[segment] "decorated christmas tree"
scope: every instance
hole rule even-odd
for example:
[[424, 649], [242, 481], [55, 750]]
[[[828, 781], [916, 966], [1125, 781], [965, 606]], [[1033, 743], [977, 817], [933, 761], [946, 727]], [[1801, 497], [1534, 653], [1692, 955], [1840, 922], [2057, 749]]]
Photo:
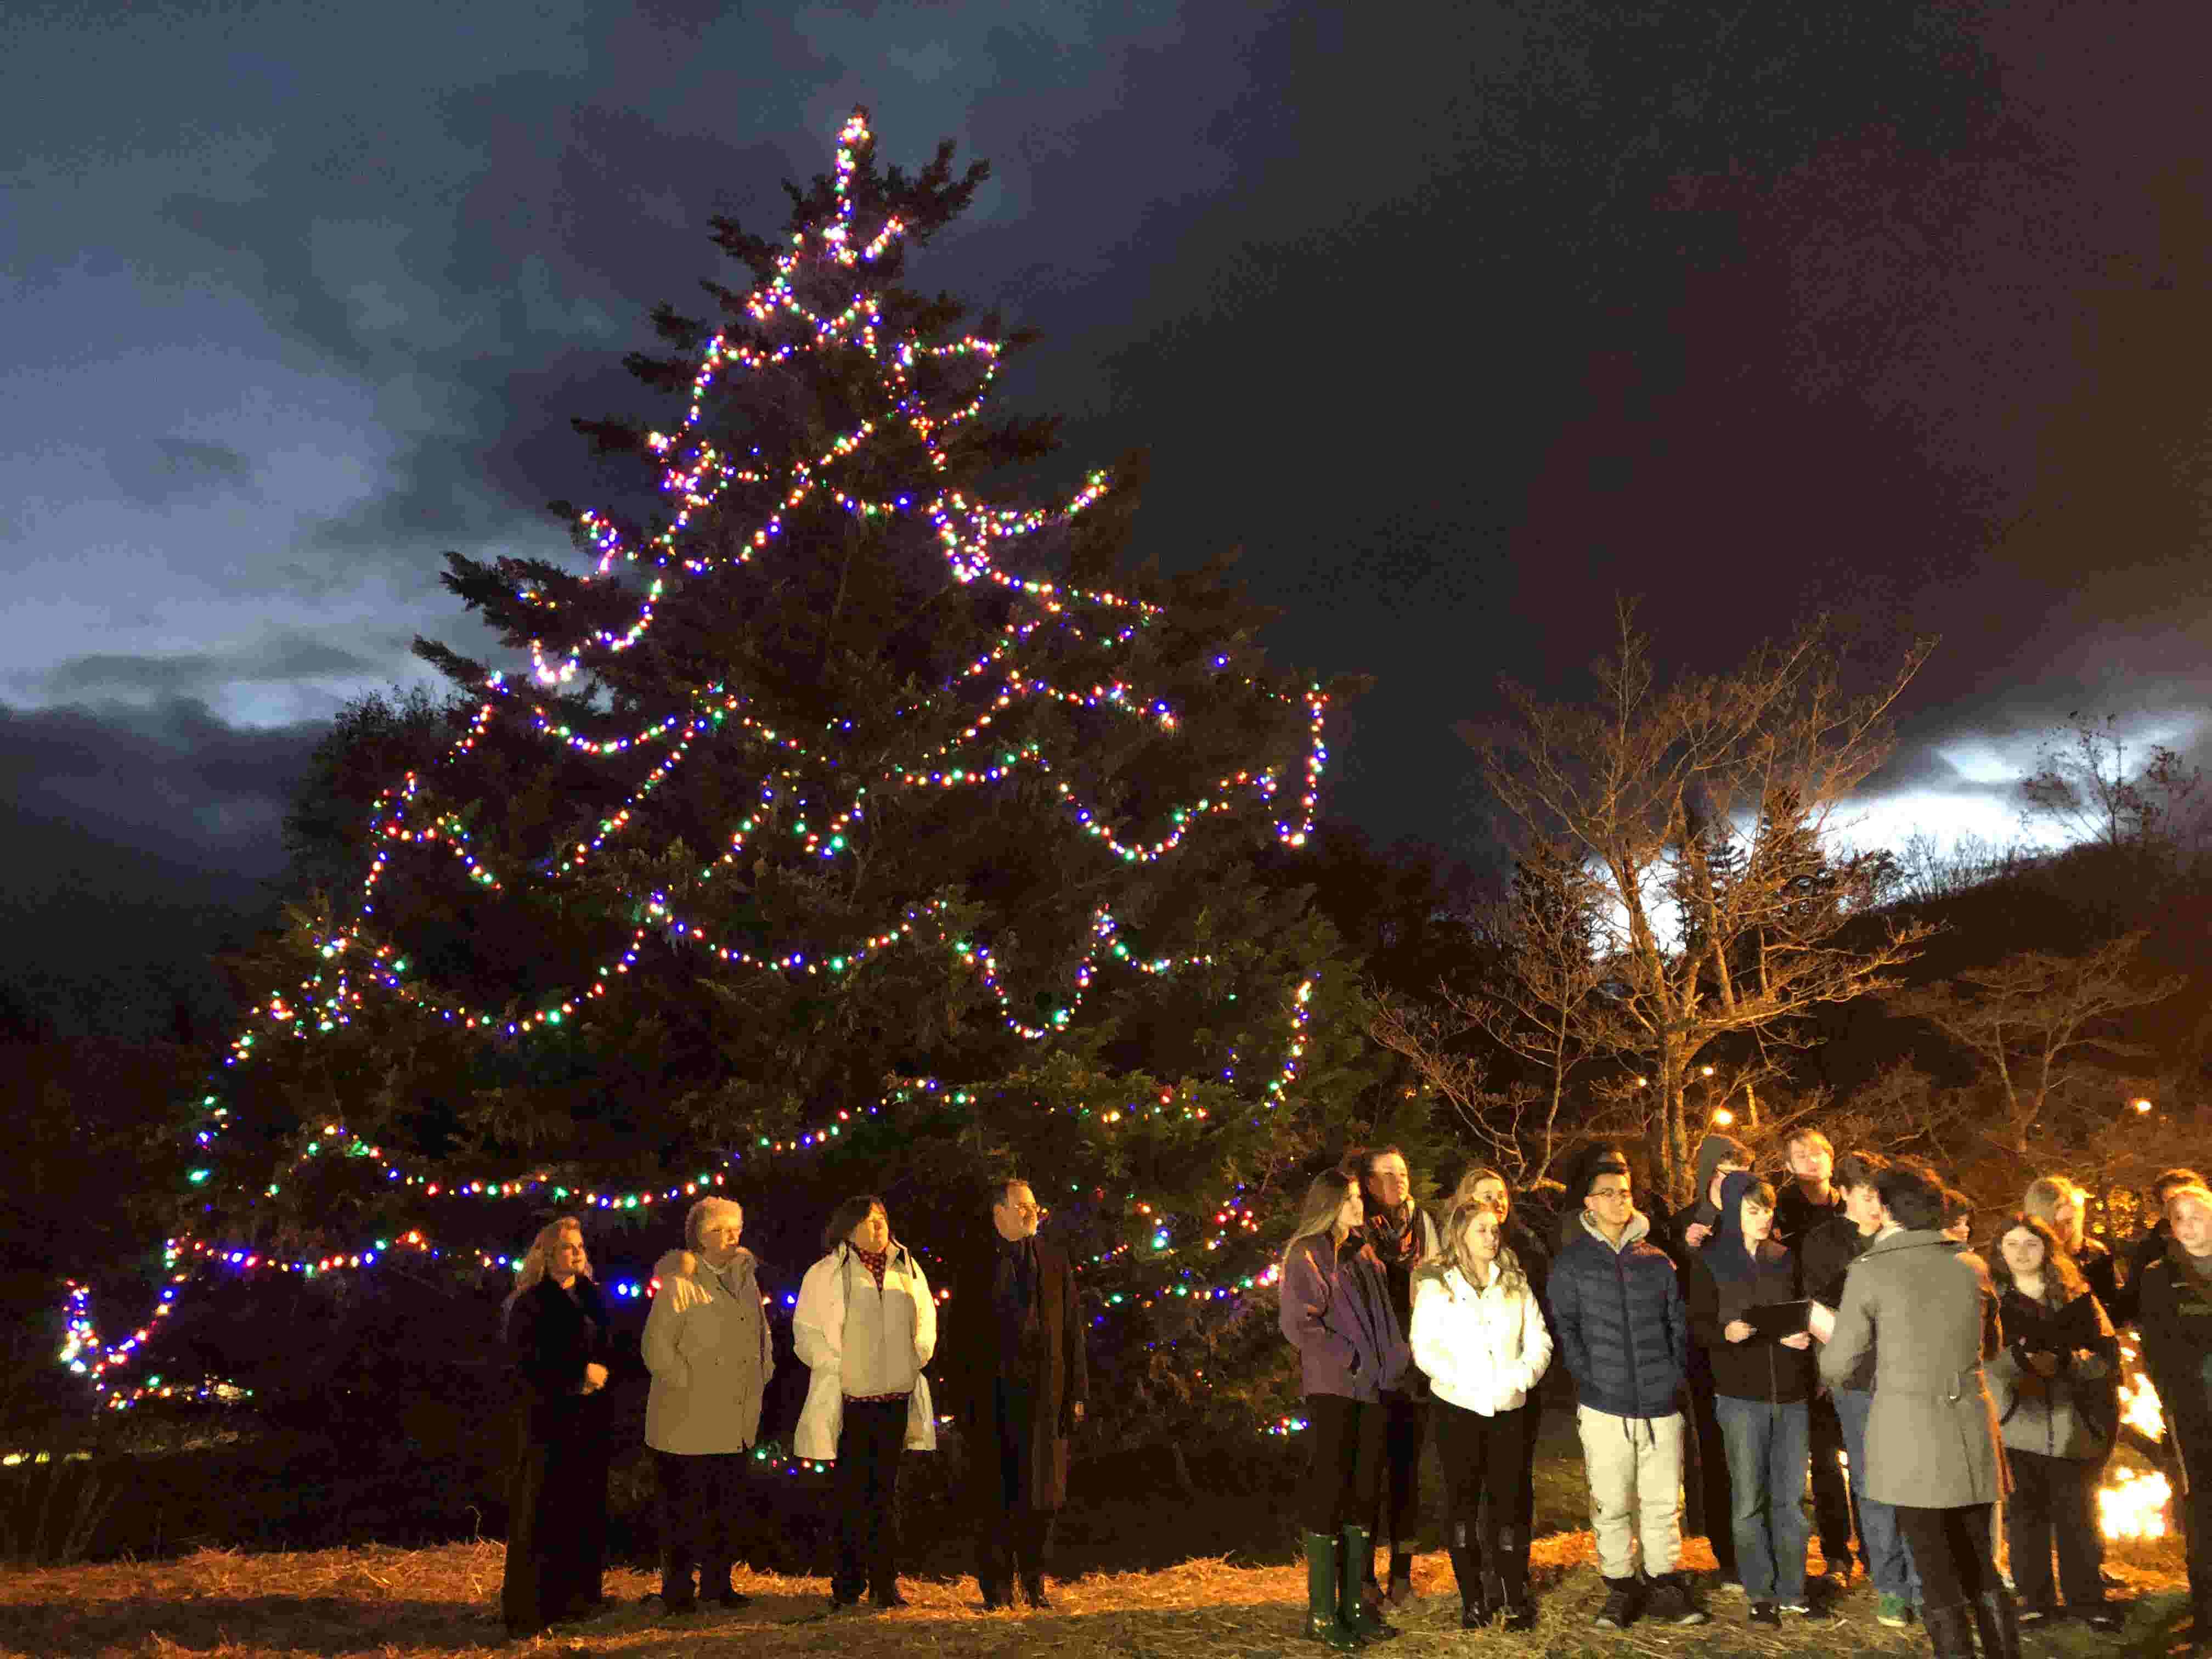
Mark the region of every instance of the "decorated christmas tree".
[[720, 1190], [746, 1204], [749, 1240], [795, 1272], [829, 1204], [851, 1190], [884, 1190], [902, 1234], [925, 1251], [986, 1224], [979, 1194], [991, 1174], [1025, 1174], [1083, 1265], [1103, 1406], [1255, 1419], [1277, 1382], [1268, 1255], [1315, 1160], [1342, 1143], [1370, 1087], [1355, 970], [1283, 865], [1312, 832], [1331, 689], [1270, 669], [1254, 641], [1266, 617], [1213, 569], [1169, 577], [1127, 559], [1136, 469], [1097, 473], [1045, 507], [1004, 502], [1055, 450], [1053, 422], [987, 417], [984, 401], [1011, 349], [955, 301], [906, 288], [907, 261], [964, 210], [984, 170], [953, 176], [949, 143], [917, 174], [881, 166], [859, 114], [840, 135], [835, 173], [792, 193], [788, 234], [771, 241], [718, 220], [714, 240], [752, 275], [710, 323], [657, 312], [668, 356], [633, 357], [632, 372], [675, 404], [661, 427], [577, 422], [603, 461], [648, 468], [659, 504], [636, 515], [565, 507], [588, 564], [450, 556], [447, 584], [515, 653], [504, 670], [418, 643], [461, 690], [442, 751], [389, 781], [362, 820], [358, 891], [310, 905], [265, 963], [275, 981], [191, 1113], [186, 1199], [156, 1320], [105, 1346], [82, 1288], [70, 1358], [113, 1404], [145, 1390], [167, 1319], [210, 1279], [345, 1279], [430, 1259], [496, 1273], [549, 1215], [582, 1212], [605, 1281], [632, 1296], [694, 1194]]

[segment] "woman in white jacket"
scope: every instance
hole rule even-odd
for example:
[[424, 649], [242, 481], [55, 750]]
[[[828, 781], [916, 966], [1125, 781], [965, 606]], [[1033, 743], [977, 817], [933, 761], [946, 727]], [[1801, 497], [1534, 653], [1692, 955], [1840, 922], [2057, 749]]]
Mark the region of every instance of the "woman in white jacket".
[[937, 1330], [935, 1304], [926, 1278], [910, 1253], [894, 1240], [883, 1200], [866, 1195], [845, 1200], [834, 1212], [823, 1236], [826, 1254], [805, 1274], [794, 1316], [794, 1348], [813, 1373], [793, 1447], [801, 1458], [834, 1459], [838, 1536], [831, 1594], [834, 1612], [859, 1607], [864, 1590], [880, 1609], [907, 1605], [896, 1588], [896, 1480], [902, 1449], [934, 1449], [934, 1413], [923, 1370], [933, 1355]]
[[1506, 1629], [1523, 1632], [1534, 1625], [1523, 1553], [1512, 1532], [1527, 1466], [1522, 1446], [1535, 1425], [1528, 1401], [1550, 1364], [1552, 1339], [1527, 1277], [1511, 1250], [1502, 1248], [1498, 1216], [1487, 1205], [1463, 1194], [1446, 1211], [1441, 1251], [1414, 1273], [1410, 1340], [1415, 1364], [1428, 1376], [1435, 1404], [1435, 1432], [1449, 1491], [1452, 1563], [1463, 1600], [1462, 1627], [1480, 1628], [1502, 1609]]

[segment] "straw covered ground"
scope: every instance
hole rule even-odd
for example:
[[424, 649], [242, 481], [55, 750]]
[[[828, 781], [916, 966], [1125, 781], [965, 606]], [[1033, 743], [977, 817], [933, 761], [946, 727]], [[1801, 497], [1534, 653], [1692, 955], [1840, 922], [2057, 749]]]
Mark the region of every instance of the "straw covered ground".
[[[384, 1659], [457, 1659], [472, 1654], [763, 1656], [836, 1652], [845, 1659], [1040, 1655], [1061, 1659], [1212, 1659], [1321, 1652], [1296, 1638], [1304, 1592], [1303, 1569], [1195, 1560], [1158, 1571], [1091, 1575], [1055, 1587], [1053, 1612], [983, 1613], [974, 1579], [903, 1581], [912, 1607], [890, 1614], [828, 1616], [824, 1581], [741, 1572], [738, 1584], [756, 1599], [748, 1611], [655, 1626], [635, 1605], [653, 1581], [627, 1567], [610, 1571], [606, 1589], [619, 1604], [599, 1619], [522, 1644], [506, 1644], [495, 1614], [503, 1547], [478, 1541], [410, 1551], [384, 1547], [270, 1554], [205, 1550], [179, 1560], [32, 1569], [0, 1573], [0, 1650], [46, 1659], [206, 1655], [211, 1659], [276, 1659], [276, 1656], [382, 1656]], [[1925, 1653], [1920, 1632], [1885, 1631], [1872, 1620], [1872, 1596], [1859, 1580], [1832, 1624], [1794, 1624], [1777, 1636], [1752, 1633], [1740, 1599], [1712, 1598], [1713, 1626], [1685, 1631], [1641, 1623], [1619, 1636], [1590, 1628], [1599, 1589], [1587, 1532], [1541, 1538], [1535, 1550], [1543, 1621], [1531, 1637], [1462, 1633], [1449, 1561], [1441, 1553], [1416, 1561], [1419, 1606], [1398, 1617], [1406, 1634], [1386, 1650], [1392, 1659], [1451, 1653], [1822, 1656]], [[2171, 1543], [2116, 1547], [2112, 1564], [2141, 1596], [2134, 1634], [2147, 1629], [2179, 1587], [2179, 1553]], [[2073, 1659], [2118, 1653], [2123, 1645], [2071, 1627], [2029, 1638], [2030, 1650]], [[1692, 1564], [1710, 1565], [1710, 1556], [1692, 1544]]]

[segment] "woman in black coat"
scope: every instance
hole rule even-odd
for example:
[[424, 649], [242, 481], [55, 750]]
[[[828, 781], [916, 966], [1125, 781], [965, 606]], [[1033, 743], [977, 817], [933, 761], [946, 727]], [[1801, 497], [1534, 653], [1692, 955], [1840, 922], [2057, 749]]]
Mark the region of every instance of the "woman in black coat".
[[601, 1605], [611, 1419], [606, 1389], [614, 1357], [608, 1309], [592, 1278], [579, 1220], [570, 1216], [552, 1222], [532, 1241], [504, 1310], [504, 1334], [517, 1379], [515, 1459], [510, 1480], [508, 1537], [501, 1595], [502, 1620], [511, 1638], [527, 1638], [560, 1620], [586, 1615]]

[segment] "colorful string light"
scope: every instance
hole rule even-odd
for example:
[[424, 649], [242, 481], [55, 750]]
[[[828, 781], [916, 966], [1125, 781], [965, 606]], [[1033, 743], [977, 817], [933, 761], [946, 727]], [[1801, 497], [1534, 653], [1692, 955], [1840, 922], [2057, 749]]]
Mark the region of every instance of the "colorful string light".
[[[1149, 601], [1011, 574], [996, 562], [1003, 547], [1073, 521], [1112, 488], [1101, 472], [1057, 507], [1020, 512], [972, 502], [957, 489], [872, 497], [846, 482], [865, 453], [902, 427], [935, 473], [951, 471], [948, 437], [980, 410], [1000, 366], [1001, 345], [970, 336], [934, 345], [888, 336], [881, 295], [852, 284], [905, 234], [895, 217], [863, 239], [850, 188], [869, 130], [858, 114], [840, 132], [831, 218], [793, 237], [744, 307], [760, 338], [715, 335], [701, 353], [680, 430], [647, 437], [674, 513], [661, 530], [635, 542], [606, 514], [579, 515], [594, 565], [579, 586], [608, 581], [621, 565], [655, 569], [623, 621], [592, 626], [563, 642], [532, 640], [528, 685], [557, 689], [635, 647], [651, 631], [672, 580], [750, 562], [777, 543], [797, 510], [816, 501], [867, 522], [909, 518], [927, 526], [956, 582], [995, 585], [1018, 606], [991, 643], [941, 687], [894, 714], [918, 730], [949, 714], [959, 729], [912, 752], [856, 769], [835, 750], [853, 737], [852, 720], [830, 720], [811, 742], [763, 723], [720, 683], [689, 693], [688, 707], [645, 725], [594, 737], [598, 717], [579, 702], [564, 713], [494, 672], [466, 727], [429, 774], [407, 773], [371, 807], [370, 860], [355, 919], [317, 937], [314, 970], [292, 991], [270, 994], [222, 1060], [228, 1069], [252, 1060], [271, 1030], [303, 1041], [348, 1027], [374, 990], [471, 1036], [510, 1042], [559, 1029], [629, 975], [652, 937], [696, 945], [725, 966], [805, 977], [847, 975], [893, 946], [933, 941], [974, 974], [1011, 1033], [1036, 1042], [1066, 1031], [1103, 965], [1153, 975], [1212, 963], [1211, 956], [1160, 957], [1132, 947], [1103, 907], [1042, 1024], [1018, 1016], [996, 950], [936, 926], [945, 905], [926, 900], [830, 946], [752, 948], [716, 939], [665, 890], [626, 892], [641, 918], [624, 947], [583, 975], [582, 987], [522, 1012], [468, 1006], [411, 979], [406, 951], [370, 934], [381, 883], [395, 858], [417, 848], [459, 864], [472, 889], [502, 895], [517, 878], [479, 857], [465, 812], [439, 799], [432, 780], [470, 756], [496, 726], [550, 744], [582, 760], [617, 763], [641, 749], [663, 751], [624, 798], [526, 866], [538, 881], [568, 879], [642, 821], [648, 798], [705, 745], [746, 741], [774, 758], [757, 782], [758, 809], [737, 821], [700, 884], [774, 836], [802, 860], [847, 856], [872, 789], [951, 791], [1002, 782], [1019, 770], [1043, 774], [1080, 838], [1133, 865], [1165, 859], [1202, 823], [1278, 799], [1279, 775], [1267, 766], [1224, 775], [1198, 799], [1167, 808], [1158, 833], [1116, 822], [1060, 776], [1040, 740], [1000, 738], [994, 723], [1010, 709], [1040, 702], [1140, 722], [1165, 737], [1181, 730], [1178, 710], [1115, 676], [1064, 685], [1016, 659], [1040, 639], [1118, 649], [1167, 614]], [[757, 454], [726, 456], [705, 435], [707, 402], [718, 380], [836, 350], [870, 366], [884, 407], [777, 473]], [[274, 1263], [252, 1251], [185, 1237], [170, 1243], [168, 1281], [148, 1323], [112, 1349], [99, 1346], [81, 1285], [70, 1287], [72, 1339], [64, 1361], [98, 1376], [137, 1355], [197, 1264], [313, 1273], [380, 1261], [384, 1248]], [[386, 1178], [428, 1197], [551, 1196], [601, 1211], [673, 1201], [724, 1176], [618, 1194], [577, 1188], [546, 1172], [459, 1184], [404, 1170], [334, 1122], [290, 1166], [337, 1152], [383, 1164]], [[1304, 705], [1309, 738], [1298, 810], [1271, 825], [1278, 842], [1298, 848], [1310, 835], [1327, 753], [1322, 739], [1327, 699], [1316, 686], [1288, 696], [1245, 677], [1245, 689]], [[701, 514], [757, 502], [760, 517], [710, 556], [684, 539]], [[1311, 980], [1293, 1000], [1287, 1060], [1261, 1094], [1263, 1107], [1279, 1106], [1300, 1072]], [[838, 1139], [844, 1122], [760, 1140], [762, 1152], [812, 1150]], [[231, 1109], [210, 1091], [191, 1139], [210, 1148], [230, 1124]], [[526, 581], [517, 597], [556, 623], [565, 602]], [[811, 308], [800, 295], [836, 272], [842, 300]], [[948, 408], [922, 388], [923, 372], [954, 388]], [[1080, 1113], [1108, 1128], [1125, 1121], [1121, 1107]], [[1171, 1092], [1127, 1118], [1175, 1113]], [[278, 1196], [289, 1171], [260, 1195]], [[1248, 1281], [1206, 1291], [1242, 1293]]]

